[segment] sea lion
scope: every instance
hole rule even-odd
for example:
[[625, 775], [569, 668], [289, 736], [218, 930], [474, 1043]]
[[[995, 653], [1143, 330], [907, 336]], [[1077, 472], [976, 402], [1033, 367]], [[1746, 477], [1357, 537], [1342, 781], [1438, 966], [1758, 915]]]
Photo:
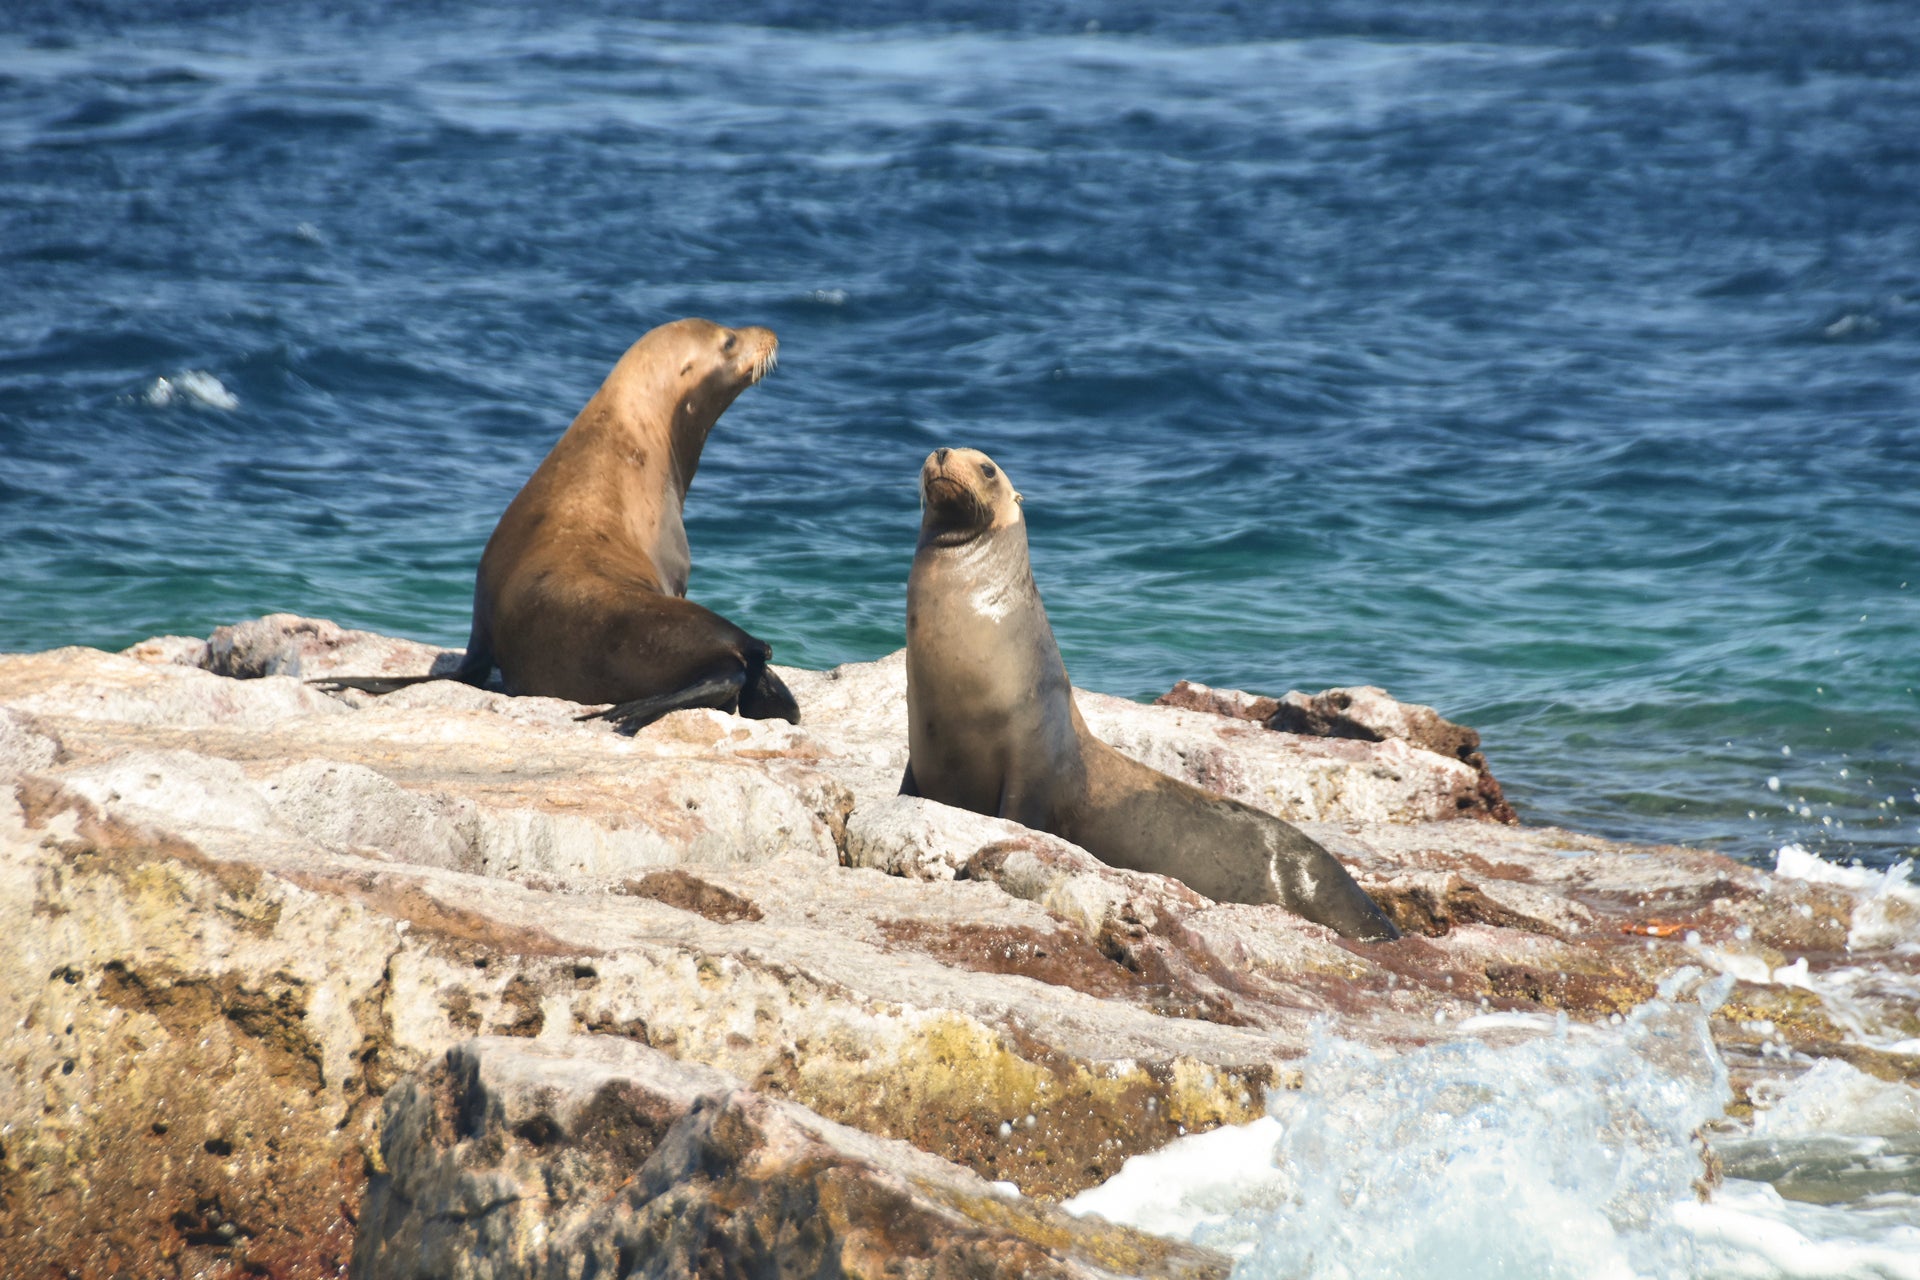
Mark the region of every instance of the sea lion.
[[1075, 705], [1069, 680], [1031, 571], [1020, 496], [990, 458], [975, 450], [942, 448], [929, 455], [920, 474], [923, 522], [908, 586], [907, 689], [910, 758], [900, 792], [1011, 820], [1064, 837], [1118, 868], [1170, 875], [1215, 901], [1276, 904], [1353, 939], [1380, 940], [1399, 937], [1398, 930], [1331, 854], [1292, 826], [1265, 812], [1176, 780], [1127, 757], [1091, 735]]
[[691, 317], [656, 327], [631, 346], [506, 509], [484, 550], [477, 573], [470, 640], [460, 667], [445, 675], [397, 678], [339, 677], [316, 684], [381, 693], [434, 678], [484, 685], [497, 665], [507, 692], [615, 705], [600, 715], [631, 731], [677, 708], [713, 707], [755, 718], [799, 719], [794, 696], [768, 666], [772, 648], [706, 608], [684, 599], [691, 558], [681, 511], [710, 429], [741, 391], [759, 381], [775, 363], [777, 338], [765, 327], [731, 329]]

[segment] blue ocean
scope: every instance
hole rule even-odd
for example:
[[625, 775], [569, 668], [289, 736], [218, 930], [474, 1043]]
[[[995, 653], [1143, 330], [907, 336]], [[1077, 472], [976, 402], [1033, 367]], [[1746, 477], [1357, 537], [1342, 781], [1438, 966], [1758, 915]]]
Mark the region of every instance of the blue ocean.
[[501, 510], [629, 342], [683, 314], [777, 330], [781, 366], [721, 419], [688, 502], [694, 597], [773, 643], [778, 661], [819, 668], [900, 647], [920, 459], [941, 444], [986, 449], [1024, 491], [1038, 580], [1076, 683], [1145, 699], [1183, 677], [1267, 693], [1370, 682], [1475, 727], [1522, 817], [1635, 840], [1699, 843], [1762, 862], [1784, 842], [1885, 867], [1920, 846], [1920, 14], [1908, 0], [1303, 0], [1289, 4], [938, 0], [931, 3], [320, 3], [315, 0], [10, 0], [0, 11], [0, 651], [127, 643], [286, 610], [459, 646], [479, 551]]

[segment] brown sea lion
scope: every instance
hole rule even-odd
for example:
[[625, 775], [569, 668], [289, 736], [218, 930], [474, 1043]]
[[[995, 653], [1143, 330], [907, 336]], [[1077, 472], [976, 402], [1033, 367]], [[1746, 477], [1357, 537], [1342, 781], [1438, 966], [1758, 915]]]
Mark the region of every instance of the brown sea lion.
[[923, 523], [908, 586], [907, 679], [910, 759], [900, 792], [1011, 820], [1063, 837], [1117, 867], [1172, 876], [1215, 901], [1276, 904], [1347, 937], [1368, 940], [1395, 939], [1399, 931], [1329, 852], [1292, 826], [1265, 812], [1159, 773], [1094, 738], [1080, 714], [1030, 566], [1020, 495], [988, 456], [970, 449], [939, 449], [928, 457], [921, 472]]
[[633, 730], [677, 708], [713, 707], [755, 718], [798, 720], [798, 705], [769, 665], [771, 647], [714, 613], [683, 598], [691, 561], [681, 510], [709, 431], [739, 393], [762, 378], [775, 362], [777, 337], [765, 327], [731, 329], [692, 317], [657, 327], [631, 346], [507, 508], [486, 546], [477, 573], [470, 640], [461, 667], [445, 676], [330, 679], [321, 685], [381, 693], [434, 678], [484, 685], [497, 665], [507, 692], [615, 705], [600, 715]]

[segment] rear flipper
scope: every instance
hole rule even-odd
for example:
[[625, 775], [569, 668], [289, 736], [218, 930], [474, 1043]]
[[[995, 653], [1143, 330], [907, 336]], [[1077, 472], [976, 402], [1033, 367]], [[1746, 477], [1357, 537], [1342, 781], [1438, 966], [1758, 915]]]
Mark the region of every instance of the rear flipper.
[[702, 707], [732, 711], [738, 706], [746, 679], [745, 668], [737, 668], [712, 675], [679, 689], [618, 704], [601, 711], [582, 714], [577, 720], [605, 719], [611, 721], [619, 732], [630, 735], [673, 711]]
[[745, 682], [739, 700], [738, 713], [745, 717], [759, 719], [783, 719], [796, 725], [801, 721], [796, 699], [781, 679], [764, 663], [760, 666], [756, 677]]
[[1298, 842], [1272, 855], [1270, 876], [1282, 904], [1304, 918], [1330, 927], [1345, 937], [1363, 941], [1390, 941], [1402, 937], [1401, 931], [1329, 851], [1287, 824], [1282, 824]]

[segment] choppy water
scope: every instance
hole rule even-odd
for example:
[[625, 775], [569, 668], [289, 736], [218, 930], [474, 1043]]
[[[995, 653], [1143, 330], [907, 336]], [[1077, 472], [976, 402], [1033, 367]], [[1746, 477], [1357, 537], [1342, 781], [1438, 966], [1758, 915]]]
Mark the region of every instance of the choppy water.
[[1073, 675], [1084, 686], [1150, 696], [1183, 676], [1270, 692], [1368, 681], [1475, 725], [1525, 816], [1636, 838], [1709, 842], [1750, 857], [1790, 839], [1885, 865], [1920, 838], [1920, 27], [1905, 1], [1739, 4], [1337, 0], [1301, 5], [739, 3], [720, 24], [707, 6], [416, 4], [13, 2], [0, 15], [0, 649], [128, 642], [282, 609], [461, 644], [475, 558], [499, 511], [627, 343], [657, 322], [688, 313], [778, 329], [782, 367], [722, 419], [692, 494], [693, 592], [807, 666], [876, 656], [900, 645], [918, 459], [941, 443], [991, 451], [1026, 493], [1038, 575]]

